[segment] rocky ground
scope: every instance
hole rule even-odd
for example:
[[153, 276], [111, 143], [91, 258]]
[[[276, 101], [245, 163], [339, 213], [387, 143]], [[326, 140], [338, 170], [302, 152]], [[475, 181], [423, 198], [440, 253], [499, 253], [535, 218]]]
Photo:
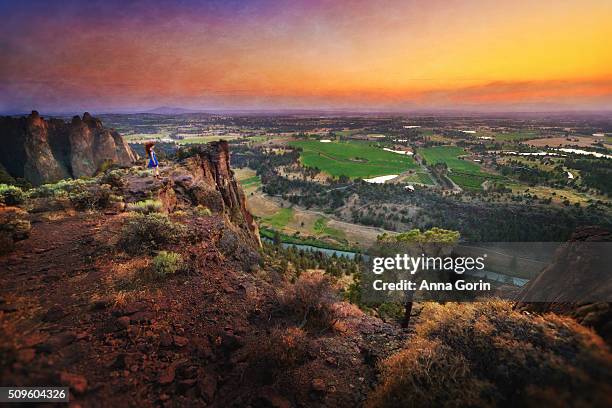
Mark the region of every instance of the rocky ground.
[[[205, 242], [197, 250], [197, 268], [193, 276], [181, 276], [153, 286], [117, 293], [114, 289], [122, 266], [135, 260], [114, 258], [106, 248], [121, 224], [123, 214], [112, 215], [81, 213], [51, 221], [34, 221], [30, 239], [19, 242], [14, 252], [0, 259], [1, 315], [2, 385], [71, 385], [75, 402], [85, 406], [139, 406], [155, 404], [167, 406], [243, 405], [264, 406], [349, 406], [360, 402], [373, 383], [375, 374], [373, 365], [378, 355], [398, 346], [401, 337], [395, 328], [363, 315], [347, 304], [338, 304], [346, 312], [341, 326], [309, 339], [307, 362], [299, 369], [303, 388], [296, 394], [285, 394], [272, 383], [262, 385], [255, 379], [244, 380], [248, 357], [239, 351], [244, 345], [254, 341], [266, 342], [269, 329], [280, 322], [270, 317], [274, 308], [274, 288], [263, 280], [240, 270], [240, 266], [224, 258], [214, 244]], [[216, 221], [212, 218], [201, 226], [213, 234]]]
[[[376, 365], [379, 359], [400, 348], [407, 335], [397, 327], [365, 315], [353, 305], [335, 299], [331, 302], [335, 318], [328, 327], [314, 329], [284, 313], [278, 299], [287, 282], [257, 257], [257, 242], [244, 237], [253, 236], [244, 215], [239, 216], [243, 203], [231, 175], [225, 175], [217, 157], [197, 165], [204, 175], [171, 169], [164, 170], [162, 179], [128, 173], [115, 192], [122, 192], [127, 203], [154, 194], [174, 221], [191, 231], [190, 238], [163, 248], [180, 253], [189, 267], [173, 276], [156, 280], [139, 279], [137, 274], [150, 269], [152, 254], [130, 254], [117, 247], [118, 237], [131, 215], [116, 203], [100, 210], [79, 211], [55, 205], [32, 207], [26, 217], [31, 224], [28, 238], [15, 241], [13, 250], [0, 256], [0, 385], [37, 386], [70, 385], [72, 406], [239, 406], [268, 407], [360, 405], [376, 381]], [[194, 214], [193, 198], [213, 204], [218, 200], [219, 208], [204, 216]], [[201, 193], [212, 179], [217, 187], [213, 198]]]

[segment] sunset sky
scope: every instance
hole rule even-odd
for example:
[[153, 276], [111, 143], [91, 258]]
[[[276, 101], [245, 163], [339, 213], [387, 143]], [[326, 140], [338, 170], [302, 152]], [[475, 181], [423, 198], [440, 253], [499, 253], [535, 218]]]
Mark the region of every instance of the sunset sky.
[[470, 110], [516, 110], [612, 109], [612, 0], [458, 1], [416, 0], [390, 1], [362, 0], [212, 1], [8, 1], [0, 0], [0, 112], [17, 112], [35, 109], [48, 112], [100, 111], [135, 111], [167, 106], [200, 109], [302, 109], [413, 110], [459, 109]]

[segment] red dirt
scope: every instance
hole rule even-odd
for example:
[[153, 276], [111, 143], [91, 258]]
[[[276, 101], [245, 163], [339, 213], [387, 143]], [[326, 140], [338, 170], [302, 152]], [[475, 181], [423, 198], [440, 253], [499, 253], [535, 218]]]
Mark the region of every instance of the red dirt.
[[339, 303], [338, 308], [344, 317], [335, 329], [309, 336], [307, 361], [294, 372], [295, 389], [283, 389], [277, 380], [265, 383], [245, 375], [249, 357], [237, 352], [250, 342], [265, 342], [270, 329], [285, 322], [275, 316], [274, 287], [256, 274], [245, 273], [229, 259], [225, 259], [214, 244], [220, 223], [216, 216], [201, 220], [198, 226], [204, 238], [201, 243], [180, 250], [189, 258], [194, 270], [193, 274], [173, 277], [163, 282], [134, 287], [121, 283], [122, 265], [147, 261], [139, 258], [131, 259], [114, 249], [113, 240], [122, 224], [125, 215], [79, 214], [52, 221], [34, 222], [30, 238], [17, 243], [15, 252], [0, 258], [0, 385], [39, 386], [70, 385], [73, 404], [87, 406], [358, 406], [375, 381], [377, 359], [401, 344], [403, 336], [392, 326], [366, 316], [348, 304]]

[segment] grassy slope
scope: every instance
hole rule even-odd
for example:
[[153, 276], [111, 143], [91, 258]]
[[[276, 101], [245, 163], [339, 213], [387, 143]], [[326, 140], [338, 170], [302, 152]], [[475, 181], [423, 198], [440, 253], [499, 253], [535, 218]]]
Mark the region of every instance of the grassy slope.
[[299, 147], [303, 149], [301, 160], [304, 165], [310, 167], [316, 167], [333, 176], [345, 175], [352, 178], [366, 178], [392, 174], [398, 174], [409, 169], [418, 167], [415, 161], [410, 157], [382, 150], [382, 148], [372, 146], [365, 142], [342, 142], [322, 143], [318, 141], [296, 141], [289, 144], [294, 147]]

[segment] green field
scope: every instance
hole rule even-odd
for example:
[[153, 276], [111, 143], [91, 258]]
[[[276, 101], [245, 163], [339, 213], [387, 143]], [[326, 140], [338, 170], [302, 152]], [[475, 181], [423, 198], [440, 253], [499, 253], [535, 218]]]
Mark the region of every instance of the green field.
[[467, 154], [464, 149], [456, 146], [438, 146], [423, 149], [419, 149], [418, 153], [425, 159], [428, 165], [433, 165], [437, 163], [446, 163], [449, 169], [462, 171], [480, 173], [480, 167], [474, 163], [464, 160], [459, 159], [458, 157]]
[[514, 131], [516, 132], [500, 133], [494, 133], [494, 137], [496, 141], [516, 141], [534, 139], [538, 137], [538, 133], [534, 131]]
[[473, 190], [479, 190], [482, 188], [481, 184], [487, 180], [496, 180], [500, 181], [505, 180], [503, 177], [487, 173], [482, 172], [478, 174], [474, 173], [464, 172], [459, 171], [455, 171], [448, 175], [451, 180], [464, 189]]
[[285, 227], [289, 222], [293, 218], [294, 212], [292, 208], [281, 208], [278, 212], [271, 216], [263, 218], [264, 222], [274, 228], [279, 230]]
[[428, 148], [420, 149], [419, 154], [426, 160], [428, 165], [432, 165], [443, 162], [447, 164], [449, 170], [448, 177], [454, 182], [462, 188], [470, 190], [480, 190], [483, 182], [487, 180], [505, 180], [500, 176], [483, 172], [477, 164], [466, 160], [462, 160], [457, 157], [467, 154], [462, 148], [455, 146], [439, 146]]
[[427, 136], [429, 137], [434, 135], [435, 134], [433, 129], [421, 128], [418, 129], [423, 136]]
[[261, 135], [257, 136], [252, 136], [248, 138], [250, 142], [254, 142], [256, 143], [263, 142], [267, 141], [270, 137], [266, 135]]
[[259, 230], [261, 237], [266, 238], [273, 241], [277, 232], [281, 242], [300, 245], [307, 245], [320, 248], [354, 252], [360, 252], [359, 248], [351, 246], [346, 243], [337, 243], [326, 241], [313, 237], [300, 236], [292, 235], [288, 235], [279, 231], [265, 227], [261, 227]]
[[416, 172], [418, 173], [414, 173], [407, 176], [400, 181], [405, 182], [409, 182], [423, 184], [427, 185], [431, 185], [435, 184], [431, 177], [428, 173]]
[[343, 175], [353, 178], [368, 178], [399, 173], [417, 167], [416, 162], [410, 157], [386, 151], [372, 143], [358, 141], [323, 143], [313, 140], [297, 141], [289, 143], [290, 146], [303, 149], [301, 156], [301, 161], [304, 166], [315, 167], [328, 174], [335, 177]]
[[352, 130], [348, 130], [334, 131], [335, 134], [342, 137], [348, 137], [353, 135], [359, 133], [363, 132], [363, 129], [350, 129]]
[[259, 176], [253, 176], [240, 180], [239, 181], [239, 182], [243, 188], [252, 187], [257, 187], [261, 186], [261, 180]]
[[344, 231], [329, 227], [327, 224], [330, 221], [324, 217], [319, 217], [315, 222], [313, 226], [313, 230], [315, 234], [320, 235], [326, 235], [335, 238], [340, 239], [344, 239], [345, 235]]
[[177, 143], [181, 145], [196, 144], [204, 144], [220, 140], [233, 140], [239, 137], [237, 136], [216, 135], [214, 136], [201, 136], [187, 137], [181, 140], [177, 140]]

